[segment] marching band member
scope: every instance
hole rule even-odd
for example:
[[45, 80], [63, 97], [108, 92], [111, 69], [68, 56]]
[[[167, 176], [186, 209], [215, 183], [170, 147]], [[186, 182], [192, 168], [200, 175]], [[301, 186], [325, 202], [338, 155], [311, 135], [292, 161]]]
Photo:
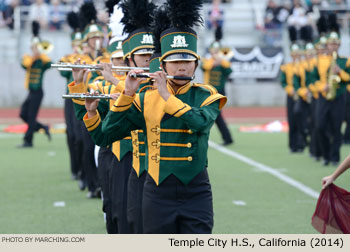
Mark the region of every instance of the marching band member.
[[147, 163], [148, 173], [145, 181], [143, 195], [143, 232], [148, 233], [211, 233], [213, 225], [212, 195], [207, 170], [207, 154], [209, 133], [212, 126], [221, 109], [226, 103], [226, 97], [221, 95], [211, 86], [192, 83], [186, 80], [167, 80], [167, 75], [193, 76], [195, 70], [198, 64], [199, 57], [196, 52], [197, 38], [195, 31], [190, 28], [200, 22], [199, 10], [203, 1], [188, 1], [168, 0], [173, 28], [163, 31], [161, 38], [161, 49], [162, 55], [160, 59], [163, 70], [149, 74], [154, 80], [155, 88], [136, 94], [143, 79], [132, 78], [133, 74], [141, 74], [139, 70], [130, 71], [125, 81], [125, 89], [115, 103], [112, 109], [102, 123], [96, 108], [96, 103], [86, 103], [87, 113], [84, 118], [85, 124], [94, 140], [98, 144], [104, 146], [129, 134], [130, 130], [143, 129], [147, 146]]
[[[350, 144], [350, 84], [348, 84], [347, 87], [346, 97], [345, 112], [345, 116], [346, 128], [343, 137], [343, 143], [346, 144]], [[349, 62], [350, 62], [350, 58], [348, 58], [348, 62]]]
[[[215, 41], [210, 46], [209, 50], [211, 57], [207, 59], [203, 59], [203, 64], [202, 62], [201, 68], [204, 73], [204, 84], [209, 84], [214, 86], [220, 94], [225, 95], [225, 86], [230, 74], [232, 73], [231, 64], [228, 60], [224, 59], [220, 53], [221, 47], [219, 41]], [[221, 134], [223, 141], [224, 139], [223, 145], [229, 145], [233, 143], [233, 140], [230, 132], [221, 114], [221, 112], [215, 121]]]
[[32, 25], [33, 37], [31, 43], [31, 47], [32, 55], [23, 55], [21, 66], [26, 70], [25, 86], [29, 91], [28, 95], [21, 107], [20, 116], [23, 121], [27, 123], [28, 128], [24, 136], [23, 144], [16, 147], [23, 148], [33, 147], [33, 134], [42, 128], [50, 141], [51, 137], [49, 130], [49, 126], [39, 123], [36, 119], [43, 96], [42, 82], [45, 71], [50, 68], [51, 62], [50, 58], [46, 54], [50, 49], [51, 45], [49, 43], [41, 41], [39, 37], [39, 31], [40, 27], [39, 22], [33, 21]]
[[346, 58], [340, 57], [337, 55], [338, 49], [340, 45], [340, 41], [338, 33], [333, 31], [329, 33], [327, 40], [328, 57], [318, 64], [318, 68], [313, 69], [313, 74], [319, 88], [320, 94], [317, 108], [316, 109], [316, 128], [319, 135], [323, 158], [324, 158], [324, 165], [328, 165], [330, 161], [333, 165], [337, 165], [340, 159], [340, 152], [339, 152], [342, 140], [341, 137], [341, 125], [343, 120], [345, 105], [345, 99], [346, 85], [350, 80], [349, 70], [349, 65]]
[[[72, 178], [75, 179], [79, 179], [81, 184], [85, 183], [82, 180], [81, 182], [83, 166], [82, 168], [83, 159], [82, 161], [83, 155], [82, 151], [83, 149], [83, 140], [80, 131], [80, 122], [76, 119], [74, 111], [73, 102], [71, 99], [66, 99], [64, 105], [64, 112], [66, 124], [67, 143], [68, 145], [70, 157], [70, 163]], [[82, 57], [82, 53], [81, 44], [82, 35], [79, 30], [79, 19], [77, 14], [73, 12], [67, 13], [67, 21], [69, 25], [73, 31], [71, 35], [71, 43], [73, 51], [71, 54], [66, 55], [60, 59], [60, 62], [70, 63], [74, 63], [78, 58], [78, 57]], [[65, 77], [68, 85], [73, 79], [71, 71], [60, 71], [61, 76]], [[67, 92], [68, 94], [68, 87]]]
[[[125, 223], [126, 218], [128, 221], [128, 227], [131, 233], [142, 233], [142, 217], [141, 212], [142, 192], [144, 180], [145, 164], [144, 158], [145, 154], [145, 150], [142, 130], [132, 133], [133, 153], [125, 144], [122, 152], [121, 146], [113, 149], [117, 152], [116, 155], [119, 161], [118, 169], [120, 173], [117, 177], [124, 180], [117, 182], [114, 191], [119, 194], [119, 198], [124, 199], [117, 205], [119, 216], [119, 223]], [[147, 27], [147, 21], [149, 24], [152, 20], [151, 15], [153, 13], [155, 6], [147, 0], [137, 1], [133, 0], [131, 1], [124, 1], [120, 5], [125, 17], [134, 17], [129, 19], [123, 18], [121, 20], [124, 25], [124, 32], [129, 34], [128, 38], [123, 41], [122, 46], [124, 53], [124, 57], [128, 65], [134, 67], [149, 67], [149, 59], [152, 54], [153, 48], [153, 42], [152, 35]], [[108, 74], [108, 81], [116, 85], [107, 92], [114, 93], [120, 93], [124, 88], [124, 84], [123, 80], [117, 80], [112, 76], [108, 65], [104, 65], [103, 77], [107, 80]], [[79, 86], [83, 86], [78, 79], [74, 79], [76, 84], [74, 88], [75, 92]], [[143, 86], [149, 85], [149, 81], [144, 81]], [[125, 227], [118, 232], [127, 232]], [[129, 195], [132, 194], [129, 202], [127, 195]], [[99, 112], [103, 116], [101, 110], [99, 107]], [[76, 71], [78, 76], [81, 71]], [[119, 143], [125, 142], [125, 138]], [[143, 19], [139, 17], [142, 15]]]
[[312, 73], [314, 68], [320, 66], [324, 60], [327, 60], [326, 44], [327, 40], [325, 36], [321, 35], [315, 42], [316, 56], [315, 61], [311, 61], [307, 68], [308, 69], [306, 73], [307, 78], [308, 88], [312, 94], [311, 107], [311, 128], [310, 151], [311, 155], [316, 161], [320, 161], [322, 156], [322, 151], [320, 146], [320, 142], [316, 128], [316, 110], [318, 102], [319, 94], [319, 90], [318, 83], [313, 79], [313, 75]]
[[298, 78], [297, 77], [296, 84], [296, 91], [298, 98], [295, 103], [294, 112], [296, 120], [298, 135], [298, 144], [302, 151], [307, 145], [307, 138], [310, 132], [310, 128], [311, 110], [310, 106], [311, 100], [311, 94], [308, 89], [309, 81], [309, 77], [310, 73], [313, 68], [315, 59], [314, 56], [314, 48], [312, 43], [307, 43], [303, 52], [304, 57], [297, 65], [297, 70], [296, 74]]
[[295, 116], [294, 109], [295, 105], [298, 95], [296, 92], [296, 87], [298, 66], [301, 58], [301, 52], [300, 47], [296, 44], [291, 45], [291, 52], [292, 62], [281, 65], [281, 84], [287, 94], [287, 113], [289, 128], [289, 146], [291, 153], [299, 152], [303, 152], [303, 146], [301, 146], [298, 136], [297, 123]]
[[[154, 46], [152, 34], [150, 27], [153, 20], [153, 16], [156, 6], [148, 0], [127, 0], [120, 3], [124, 16], [122, 22], [124, 25], [124, 32], [130, 34], [123, 42], [124, 57], [128, 66], [133, 67], [150, 67], [150, 59], [153, 53]], [[143, 188], [146, 175], [146, 148], [143, 129], [129, 132], [132, 138], [132, 159], [125, 159], [123, 162], [124, 169], [130, 171], [127, 183], [127, 219], [131, 233], [143, 233], [143, 217], [142, 212]], [[142, 92], [147, 90], [148, 86], [152, 84], [149, 79], [145, 79], [140, 85], [137, 92]], [[125, 85], [125, 81], [122, 82], [123, 89], [118, 92], [123, 92]], [[111, 108], [113, 111], [114, 103]]]
[[[82, 35], [82, 46], [85, 51], [77, 60], [87, 64], [92, 64], [97, 59], [104, 59], [105, 57], [102, 53], [102, 40], [104, 35], [100, 26], [95, 23], [97, 18], [96, 15], [96, 10], [93, 3], [89, 2], [90, 3], [85, 3], [80, 7], [79, 18], [80, 18], [79, 23], [83, 32]], [[80, 121], [81, 132], [84, 144], [83, 154], [85, 158], [83, 160], [83, 178], [88, 188], [87, 198], [99, 198], [101, 195], [100, 181], [99, 181], [95, 162], [94, 153], [95, 146], [92, 140], [82, 122]], [[88, 82], [97, 77], [89, 73], [85, 76], [84, 92], [87, 90]], [[73, 99], [74, 104], [84, 105], [84, 101]], [[75, 110], [77, 119], [79, 120], [79, 114], [76, 112], [80, 110]], [[72, 91], [69, 83], [68, 87], [70, 93], [76, 91]], [[84, 184], [79, 187], [83, 190], [86, 188]]]

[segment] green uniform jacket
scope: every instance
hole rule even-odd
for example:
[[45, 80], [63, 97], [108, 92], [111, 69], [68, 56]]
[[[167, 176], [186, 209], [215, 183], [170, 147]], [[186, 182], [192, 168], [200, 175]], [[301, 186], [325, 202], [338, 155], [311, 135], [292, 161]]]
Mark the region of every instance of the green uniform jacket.
[[43, 54], [42, 54], [37, 58], [35, 58], [31, 56], [27, 55], [23, 56], [21, 65], [26, 71], [26, 75], [25, 86], [30, 90], [37, 90], [42, 89], [42, 84], [43, 76], [45, 71], [50, 68], [51, 64], [51, 61], [49, 57]]
[[[74, 63], [77, 58], [78, 58], [79, 54], [70, 54], [65, 56], [60, 59], [60, 62], [69, 63]], [[61, 76], [65, 78], [66, 78], [67, 84], [71, 83], [73, 80], [73, 78], [72, 71], [59, 71]], [[66, 93], [69, 93], [68, 87], [67, 85]]]
[[207, 157], [208, 143], [210, 130], [214, 123], [221, 109], [226, 103], [226, 97], [219, 94], [212, 86], [188, 83], [182, 87], [175, 93], [168, 83], [168, 90], [172, 94], [167, 102], [160, 96], [158, 90], [148, 90], [132, 97], [122, 94], [118, 99], [105, 119], [102, 124], [99, 115], [88, 119], [84, 119], [85, 124], [94, 140], [99, 145], [105, 146], [118, 139], [122, 138], [132, 130], [141, 129], [145, 132], [147, 149], [147, 171], [154, 181], [158, 185], [172, 174], [185, 184], [190, 183], [194, 177], [202, 171], [207, 165]]
[[[332, 59], [329, 55], [328, 60], [324, 60], [322, 61], [315, 67], [314, 68], [312, 72], [312, 81], [317, 85], [318, 85], [322, 95], [324, 96], [327, 94], [321, 89], [327, 84], [328, 78], [328, 74]], [[340, 96], [346, 92], [346, 86], [350, 81], [350, 61], [347, 59], [342, 57], [338, 57], [336, 60], [336, 64], [341, 68], [341, 70], [339, 74], [341, 81], [336, 91], [336, 97]]]
[[201, 68], [203, 70], [204, 74], [204, 84], [209, 84], [213, 86], [217, 89], [219, 93], [224, 93], [225, 91], [225, 85], [227, 80], [229, 76], [232, 72], [232, 70], [230, 66], [231, 62], [224, 60], [221, 61], [221, 65], [215, 66], [213, 66], [214, 61], [211, 57], [211, 59], [204, 59]]
[[281, 85], [284, 89], [288, 95], [288, 96], [292, 97], [293, 96], [295, 91], [298, 86], [299, 80], [299, 78], [296, 74], [297, 70], [296, 63], [292, 63], [294, 62], [290, 63], [284, 64], [281, 66], [281, 72], [280, 81]]
[[[119, 141], [113, 142], [108, 145], [112, 145], [112, 151], [119, 161], [129, 152], [132, 152], [132, 145], [131, 136], [129, 135]], [[100, 80], [96, 80], [96, 89], [95, 90], [105, 94], [109, 94], [113, 93], [118, 92], [118, 88], [116, 88], [108, 82], [107, 82], [99, 77], [97, 78]], [[86, 113], [85, 100], [73, 99], [76, 118], [79, 120], [82, 120]], [[108, 100], [101, 99], [98, 105], [98, 110], [101, 116], [102, 121], [105, 118], [110, 108], [110, 104]], [[73, 81], [68, 87], [70, 93], [83, 93], [85, 89], [83, 82], [76, 86]]]
[[[142, 174], [146, 169], [146, 149], [144, 137], [142, 130], [138, 130], [132, 131], [129, 135], [119, 141], [113, 142], [112, 146], [112, 150], [115, 155], [119, 161], [130, 151], [134, 152], [133, 153], [133, 167], [138, 176], [142, 175]], [[104, 80], [102, 76], [98, 76], [88, 87], [93, 88], [103, 94], [119, 93], [123, 90], [124, 86], [124, 79], [121, 79], [117, 86], [114, 86]], [[81, 121], [86, 113], [85, 105], [83, 100], [80, 101], [73, 99], [75, 108], [76, 116]], [[100, 113], [102, 121], [104, 119], [109, 110], [109, 106], [113, 106], [114, 103], [112, 99], [110, 104], [105, 100], [100, 100], [98, 107], [98, 112]], [[71, 93], [79, 93], [83, 92], [84, 88], [83, 84], [77, 85], [71, 84], [70, 87]], [[149, 86], [149, 81], [140, 84], [139, 92], [146, 91]]]

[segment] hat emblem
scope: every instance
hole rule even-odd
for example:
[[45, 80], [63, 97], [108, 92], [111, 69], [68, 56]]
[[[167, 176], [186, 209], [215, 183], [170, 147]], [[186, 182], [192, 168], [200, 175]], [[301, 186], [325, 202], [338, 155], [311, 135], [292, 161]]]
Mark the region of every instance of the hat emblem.
[[144, 34], [141, 42], [139, 43], [144, 44], [153, 44], [153, 39], [152, 35], [146, 34]]
[[188, 44], [186, 42], [185, 36], [177, 35], [178, 36], [174, 36], [173, 43], [172, 45], [171, 43], [171, 47], [173, 48], [184, 47], [188, 47]]
[[122, 48], [122, 41], [118, 41], [116, 49], [119, 50], [123, 49]]
[[333, 39], [338, 39], [338, 34], [335, 32], [333, 32], [330, 34], [330, 38]]
[[90, 32], [97, 32], [98, 31], [98, 27], [95, 25], [91, 25], [89, 31]]
[[321, 37], [320, 39], [320, 43], [321, 43], [325, 44], [327, 41], [326, 37]]

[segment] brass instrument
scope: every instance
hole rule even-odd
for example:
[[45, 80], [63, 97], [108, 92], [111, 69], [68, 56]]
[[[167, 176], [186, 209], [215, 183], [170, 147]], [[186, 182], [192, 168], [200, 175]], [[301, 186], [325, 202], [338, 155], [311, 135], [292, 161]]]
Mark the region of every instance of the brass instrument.
[[[103, 71], [103, 67], [101, 66], [96, 65], [80, 64], [81, 65], [77, 64], [64, 63], [61, 62], [57, 63], [51, 64], [51, 68], [56, 68], [60, 71], [71, 71], [75, 68], [76, 69], [78, 68], [83, 69], [87, 69], [91, 71]], [[134, 67], [120, 66], [112, 66], [112, 71], [129, 72], [127, 71], [134, 70], [140, 70], [149, 71], [149, 68]]]
[[226, 47], [224, 48], [220, 48], [220, 51], [218, 53], [220, 58], [225, 60], [227, 61], [231, 61], [234, 56], [234, 54], [232, 50], [230, 48]]
[[336, 74], [333, 71], [335, 64], [336, 66], [337, 52], [333, 52], [332, 56], [332, 60], [328, 73], [328, 77], [327, 81], [328, 89], [326, 95], [326, 99], [330, 101], [334, 100], [336, 96], [336, 91], [339, 86], [339, 84], [341, 81], [340, 77]]
[[42, 41], [37, 44], [37, 47], [40, 53], [47, 54], [51, 52], [54, 48], [54, 45], [48, 41]]

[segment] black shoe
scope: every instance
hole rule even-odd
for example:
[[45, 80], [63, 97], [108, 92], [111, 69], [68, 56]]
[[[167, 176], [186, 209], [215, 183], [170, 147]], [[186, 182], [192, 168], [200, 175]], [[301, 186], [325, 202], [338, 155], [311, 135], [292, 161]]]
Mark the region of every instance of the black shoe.
[[49, 126], [47, 125], [48, 126], [44, 126], [45, 135], [47, 135], [49, 141], [51, 141], [51, 135], [49, 130]]
[[293, 153], [301, 153], [305, 150], [301, 149], [291, 149], [290, 152]]
[[94, 195], [95, 194], [91, 191], [89, 191], [86, 195], [86, 197], [90, 199], [95, 198]]
[[328, 166], [329, 164], [329, 160], [324, 160], [323, 162], [323, 166]]
[[222, 144], [223, 146], [227, 146], [233, 144], [233, 140], [229, 141], [227, 141]]
[[84, 180], [79, 179], [78, 182], [79, 189], [82, 191], [84, 191], [86, 187], [86, 184]]
[[26, 142], [22, 144], [15, 146], [18, 148], [29, 148], [33, 147], [33, 144], [31, 143]]
[[338, 166], [339, 162], [335, 161], [333, 161], [332, 160], [331, 165], [336, 166]]
[[96, 197], [101, 199], [102, 197], [102, 191], [100, 187], [96, 189], [95, 192]]
[[94, 191], [89, 191], [87, 194], [87, 198], [91, 199], [96, 198], [101, 198], [101, 190], [102, 189], [98, 188]]
[[78, 175], [73, 173], [72, 174], [71, 176], [72, 180], [78, 180]]

